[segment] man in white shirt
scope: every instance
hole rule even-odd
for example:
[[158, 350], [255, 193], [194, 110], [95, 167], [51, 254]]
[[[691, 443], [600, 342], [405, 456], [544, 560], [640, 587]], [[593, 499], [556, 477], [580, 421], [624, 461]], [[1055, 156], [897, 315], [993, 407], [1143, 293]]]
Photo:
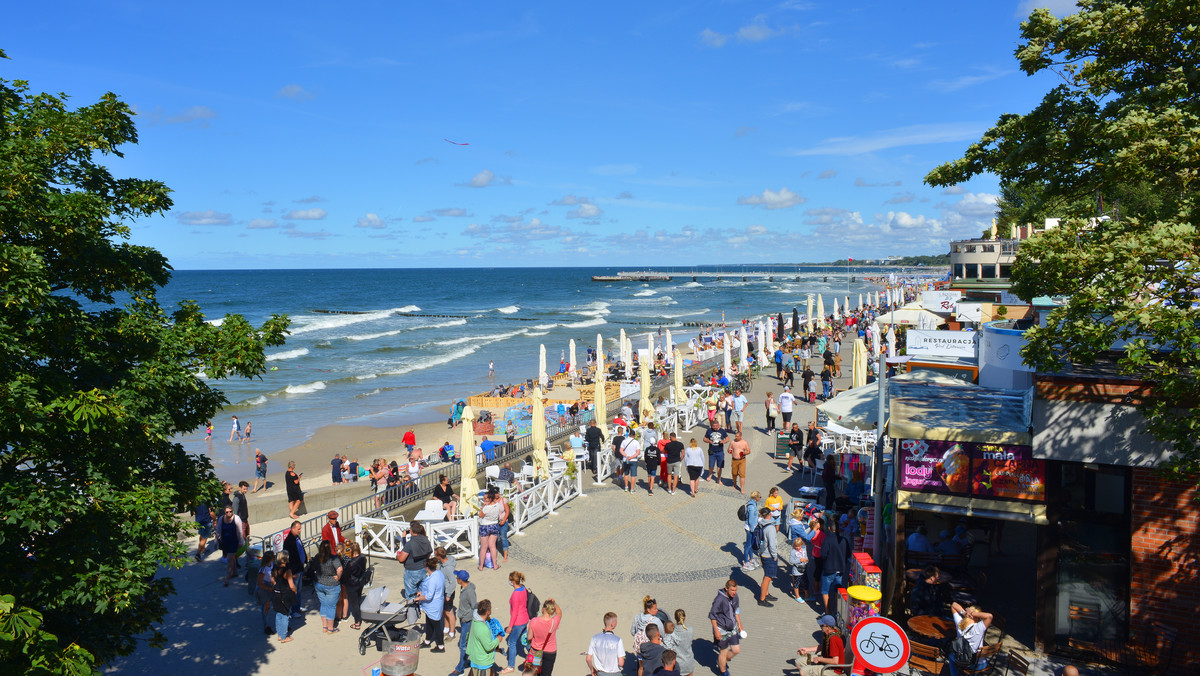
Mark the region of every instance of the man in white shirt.
[[783, 421], [783, 428], [788, 430], [790, 423], [795, 401], [795, 397], [790, 391], [791, 387], [785, 386], [778, 399], [778, 405]]
[[633, 487], [636, 482], [638, 460], [640, 459], [642, 447], [638, 440], [631, 434], [622, 443], [619, 449], [624, 466], [623, 471], [623, 475], [627, 492], [631, 493]]
[[625, 650], [622, 639], [614, 633], [617, 622], [617, 615], [613, 612], [607, 612], [604, 617], [604, 630], [600, 633], [593, 636], [588, 647], [585, 660], [592, 676], [618, 676], [622, 671], [625, 659]]

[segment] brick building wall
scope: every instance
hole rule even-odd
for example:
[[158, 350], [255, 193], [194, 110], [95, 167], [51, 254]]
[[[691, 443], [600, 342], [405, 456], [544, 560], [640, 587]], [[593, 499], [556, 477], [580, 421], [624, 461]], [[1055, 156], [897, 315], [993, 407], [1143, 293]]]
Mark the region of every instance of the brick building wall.
[[1194, 483], [1166, 481], [1152, 470], [1133, 468], [1131, 531], [1131, 627], [1137, 635], [1149, 628], [1149, 622], [1154, 621], [1175, 629], [1179, 634], [1168, 673], [1196, 673], [1188, 671], [1200, 663], [1200, 637], [1193, 629], [1200, 613], [1200, 505], [1197, 501], [1198, 489]]

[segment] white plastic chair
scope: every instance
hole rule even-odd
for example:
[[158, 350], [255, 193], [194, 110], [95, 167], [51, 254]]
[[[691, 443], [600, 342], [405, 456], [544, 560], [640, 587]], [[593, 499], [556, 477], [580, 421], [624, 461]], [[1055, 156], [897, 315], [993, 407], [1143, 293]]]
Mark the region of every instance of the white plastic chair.
[[805, 475], [811, 475], [812, 479], [812, 485], [816, 487], [818, 478], [823, 470], [825, 461], [822, 459], [816, 460], [816, 466], [812, 467], [806, 463], [803, 464], [801, 470], [801, 480], [803, 485]]

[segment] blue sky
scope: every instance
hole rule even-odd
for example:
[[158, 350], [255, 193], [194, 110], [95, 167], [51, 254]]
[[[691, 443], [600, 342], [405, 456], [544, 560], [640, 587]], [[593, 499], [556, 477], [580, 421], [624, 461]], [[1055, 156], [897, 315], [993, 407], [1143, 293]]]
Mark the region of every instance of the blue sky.
[[118, 175], [160, 179], [174, 189], [172, 212], [134, 223], [133, 242], [158, 247], [176, 268], [254, 268], [599, 265], [634, 266], [796, 262], [946, 252], [948, 240], [977, 235], [990, 221], [998, 185], [988, 176], [949, 190], [927, 188], [920, 180], [933, 166], [956, 157], [1004, 112], [1028, 112], [1056, 82], [1019, 73], [1013, 56], [1021, 20], [1036, 5], [1069, 12], [1070, 0], [896, 3], [884, 2], [485, 3], [481, 2], [181, 3], [129, 1], [113, 3], [17, 3], [7, 9], [0, 78], [29, 80], [34, 91], [66, 92], [80, 106], [111, 90], [137, 110], [140, 144], [108, 163]]

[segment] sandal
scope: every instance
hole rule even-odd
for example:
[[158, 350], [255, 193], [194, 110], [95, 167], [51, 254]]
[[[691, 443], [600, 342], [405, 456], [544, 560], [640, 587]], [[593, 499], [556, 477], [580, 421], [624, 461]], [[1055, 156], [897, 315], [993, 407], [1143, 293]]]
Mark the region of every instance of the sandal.
[[357, 630], [361, 628], [361, 624], [360, 623], [357, 623], [350, 625], [350, 629]]

